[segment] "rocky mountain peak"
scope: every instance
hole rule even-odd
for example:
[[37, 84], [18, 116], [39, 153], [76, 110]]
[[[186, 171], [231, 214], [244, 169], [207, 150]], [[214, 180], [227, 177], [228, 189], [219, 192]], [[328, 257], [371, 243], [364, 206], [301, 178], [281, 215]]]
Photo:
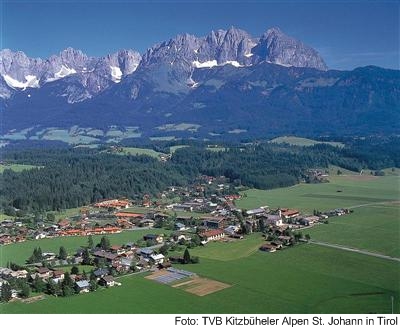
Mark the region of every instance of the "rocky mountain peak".
[[315, 68], [319, 70], [327, 70], [326, 64], [317, 51], [298, 40], [285, 34], [278, 28], [275, 27], [269, 29], [261, 36], [257, 45], [252, 51], [255, 55], [254, 60], [256, 62], [265, 61], [285, 66], [306, 67], [311, 68]]

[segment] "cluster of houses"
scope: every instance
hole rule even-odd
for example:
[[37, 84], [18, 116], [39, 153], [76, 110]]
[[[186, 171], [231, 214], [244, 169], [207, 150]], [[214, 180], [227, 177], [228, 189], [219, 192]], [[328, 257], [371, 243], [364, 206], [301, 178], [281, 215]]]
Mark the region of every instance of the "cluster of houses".
[[[165, 220], [174, 220], [174, 229], [183, 232], [190, 229], [196, 228], [203, 241], [215, 240], [227, 237], [240, 238], [241, 231], [238, 219], [238, 213], [242, 217], [249, 232], [257, 230], [260, 218], [264, 222], [264, 226], [283, 226], [288, 225], [294, 229], [314, 225], [332, 215], [342, 215], [349, 212], [344, 209], [336, 209], [323, 214], [308, 216], [303, 215], [297, 210], [284, 208], [272, 211], [266, 206], [248, 210], [243, 212], [235, 206], [235, 201], [241, 198], [240, 194], [235, 193], [225, 177], [214, 177], [202, 175], [193, 184], [182, 187], [172, 186], [160, 194], [160, 200], [164, 198], [173, 199], [178, 198], [185, 201], [173, 203], [154, 201], [146, 194], [140, 202], [140, 206], [147, 208], [145, 213], [134, 213], [129, 208], [134, 202], [127, 199], [109, 199], [98, 202], [89, 207], [84, 207], [80, 216], [62, 219], [57, 223], [38, 224], [36, 228], [29, 228], [21, 222], [14, 220], [5, 220], [0, 223], [0, 245], [21, 242], [30, 239], [52, 238], [62, 236], [84, 236], [120, 233], [124, 230], [140, 227], [152, 228], [157, 222], [162, 224]], [[107, 222], [105, 225], [100, 222]]]

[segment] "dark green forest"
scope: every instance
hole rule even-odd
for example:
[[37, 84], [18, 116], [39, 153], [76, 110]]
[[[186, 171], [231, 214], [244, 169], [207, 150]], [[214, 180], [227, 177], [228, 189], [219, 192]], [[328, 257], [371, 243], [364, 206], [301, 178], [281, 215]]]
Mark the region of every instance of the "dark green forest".
[[[17, 173], [7, 169], [0, 176], [0, 205], [3, 210], [12, 207], [29, 211], [58, 210], [86, 205], [102, 199], [114, 197], [142, 198], [144, 194], [154, 195], [172, 185], [181, 186], [194, 181], [199, 175], [226, 176], [235, 185], [264, 189], [269, 189], [293, 185], [304, 179], [309, 169], [318, 168], [327, 168], [330, 163], [357, 172], [363, 169], [380, 170], [384, 168], [400, 166], [399, 153], [399, 137], [381, 139], [377, 138], [352, 140], [343, 149], [324, 144], [306, 147], [272, 144], [267, 142], [232, 145], [225, 151], [214, 152], [206, 149], [206, 145], [200, 143], [177, 150], [169, 161], [165, 162], [144, 155], [138, 156], [109, 154], [102, 149], [55, 148], [5, 149], [2, 153], [2, 162], [36, 165], [42, 167]], [[159, 150], [170, 146], [165, 144], [156, 144], [149, 147]]]

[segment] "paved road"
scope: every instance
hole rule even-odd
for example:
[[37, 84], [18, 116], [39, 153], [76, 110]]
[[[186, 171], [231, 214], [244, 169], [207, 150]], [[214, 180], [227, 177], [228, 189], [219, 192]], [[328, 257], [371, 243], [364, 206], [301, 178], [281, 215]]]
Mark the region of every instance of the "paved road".
[[309, 243], [327, 247], [329, 247], [343, 250], [362, 254], [375, 257], [384, 259], [394, 261], [400, 262], [400, 258], [391, 257], [386, 255], [381, 254], [367, 251], [363, 250], [340, 245], [323, 242], [318, 241], [314, 240], [310, 240]]

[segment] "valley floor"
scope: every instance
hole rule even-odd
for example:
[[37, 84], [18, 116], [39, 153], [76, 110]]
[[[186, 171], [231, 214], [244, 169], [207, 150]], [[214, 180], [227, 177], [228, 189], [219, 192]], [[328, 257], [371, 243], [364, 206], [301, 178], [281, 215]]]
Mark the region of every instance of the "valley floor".
[[[304, 244], [273, 253], [259, 252], [258, 247], [264, 242], [260, 233], [249, 235], [243, 240], [228, 242], [211, 242], [207, 246], [191, 249], [191, 254], [200, 257], [200, 263], [175, 266], [205, 277], [230, 285], [230, 287], [205, 296], [191, 294], [182, 289], [145, 279], [146, 273], [135, 274], [117, 279], [123, 286], [65, 298], [57, 298], [50, 296], [30, 304], [15, 302], [0, 306], [0, 313], [391, 313], [391, 296], [394, 296], [394, 312], [400, 313], [400, 262], [327, 246], [322, 244], [335, 244], [381, 254], [400, 259], [399, 226], [398, 177], [382, 177], [374, 179], [356, 181], [351, 177], [335, 177], [330, 184], [304, 185], [270, 191], [249, 190], [238, 206], [248, 208], [263, 205], [278, 206], [282, 204], [308, 210], [317, 207], [322, 210], [345, 205], [354, 208], [354, 213], [341, 217], [332, 218], [329, 224], [321, 224], [306, 230], [317, 243]], [[34, 244], [22, 243], [1, 248], [3, 263], [10, 255], [25, 258]], [[125, 242], [136, 237], [137, 232], [128, 232], [112, 237], [114, 242]], [[76, 237], [70, 237], [66, 246], [72, 249], [84, 241]], [[54, 239], [35, 242], [39, 244], [54, 243]]]

